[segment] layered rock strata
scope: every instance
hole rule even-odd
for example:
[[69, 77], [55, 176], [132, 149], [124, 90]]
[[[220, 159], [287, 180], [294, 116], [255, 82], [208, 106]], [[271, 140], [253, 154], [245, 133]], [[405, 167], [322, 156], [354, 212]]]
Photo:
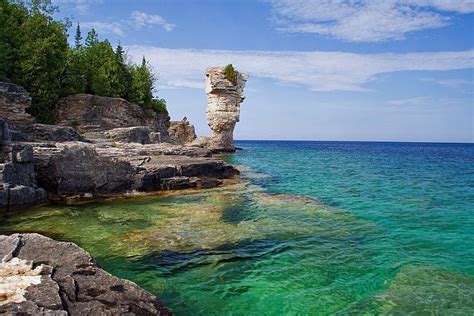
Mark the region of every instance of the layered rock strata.
[[207, 113], [208, 124], [212, 131], [212, 134], [207, 142], [207, 147], [214, 151], [235, 151], [233, 136], [233, 132], [236, 124], [240, 118], [240, 104], [245, 98], [243, 91], [249, 75], [235, 71], [235, 80], [231, 81], [226, 78], [224, 67], [213, 67], [206, 69], [206, 93], [208, 98]]
[[3, 208], [7, 209], [24, 207], [46, 200], [46, 193], [44, 189], [38, 187], [37, 182], [34, 164], [33, 147], [27, 144], [16, 144], [11, 142], [11, 135], [6, 122], [0, 118], [0, 209]]
[[115, 277], [101, 269], [89, 254], [75, 244], [66, 242], [59, 242], [38, 234], [15, 234], [8, 236], [0, 236], [0, 314], [13, 315], [173, 315], [170, 311], [152, 294], [138, 287], [135, 283]]
[[0, 81], [0, 118], [3, 118], [7, 123], [10, 129], [17, 130], [21, 130], [24, 126], [29, 126], [35, 123], [35, 119], [25, 111], [31, 106], [31, 98], [24, 88], [14, 84]]
[[147, 192], [199, 187], [207, 188], [219, 185], [221, 179], [230, 178], [238, 174], [237, 170], [220, 159], [209, 157], [210, 153], [206, 150], [190, 148], [186, 149], [176, 146], [174, 151], [172, 146], [164, 146], [160, 144], [143, 145], [135, 144], [121, 144], [115, 147], [111, 146], [89, 145], [71, 142], [52, 145], [46, 144], [35, 146], [36, 168], [38, 174], [39, 184], [56, 197], [64, 197], [78, 195], [101, 196], [119, 193], [136, 192]]
[[83, 94], [76, 94], [60, 99], [55, 107], [54, 114], [56, 124], [66, 126], [74, 126], [84, 132], [94, 132], [126, 127], [143, 126], [149, 127], [151, 132], [160, 133], [161, 141], [165, 142], [169, 140], [168, 130], [170, 122], [170, 118], [167, 111], [162, 112], [146, 111], [138, 105], [119, 98], [102, 97], [93, 95]]

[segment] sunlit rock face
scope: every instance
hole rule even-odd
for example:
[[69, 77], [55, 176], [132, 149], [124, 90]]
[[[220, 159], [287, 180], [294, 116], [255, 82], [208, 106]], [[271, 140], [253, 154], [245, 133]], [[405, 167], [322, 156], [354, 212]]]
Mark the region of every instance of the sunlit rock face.
[[236, 124], [239, 120], [240, 116], [240, 104], [245, 98], [243, 91], [249, 75], [236, 71], [236, 79], [234, 83], [225, 78], [224, 67], [212, 67], [206, 69], [206, 93], [208, 98], [207, 113], [208, 124], [212, 131], [212, 133], [207, 145], [209, 149], [216, 151], [235, 151], [233, 136], [233, 132]]

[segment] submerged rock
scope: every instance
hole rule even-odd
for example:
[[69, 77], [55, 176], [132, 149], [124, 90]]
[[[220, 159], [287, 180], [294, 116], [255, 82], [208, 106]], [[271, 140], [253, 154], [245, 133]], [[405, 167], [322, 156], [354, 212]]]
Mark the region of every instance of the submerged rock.
[[155, 296], [138, 287], [135, 283], [117, 278], [102, 270], [88, 253], [73, 243], [59, 242], [38, 234], [16, 234], [8, 236], [0, 236], [0, 256], [2, 260], [0, 264], [0, 314], [19, 315], [161, 315], [173, 315]]
[[233, 132], [236, 124], [240, 118], [240, 104], [245, 98], [243, 91], [249, 75], [235, 71], [235, 80], [231, 81], [226, 78], [225, 67], [213, 67], [206, 70], [206, 93], [208, 98], [207, 113], [208, 124], [212, 131], [212, 134], [207, 143], [208, 148], [214, 151], [235, 151], [233, 136]]

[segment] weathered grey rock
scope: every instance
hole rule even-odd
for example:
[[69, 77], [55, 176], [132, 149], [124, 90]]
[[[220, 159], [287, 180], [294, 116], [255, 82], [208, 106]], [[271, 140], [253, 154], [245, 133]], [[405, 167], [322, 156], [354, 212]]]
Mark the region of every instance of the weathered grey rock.
[[69, 96], [61, 99], [56, 106], [54, 112], [56, 124], [67, 126], [76, 125], [85, 132], [102, 131], [115, 128], [139, 126], [148, 126], [152, 132], [159, 132], [163, 142], [168, 140], [169, 115], [167, 111], [162, 112], [146, 111], [138, 105], [119, 98], [102, 97], [85, 94], [78, 94]]
[[100, 269], [90, 255], [73, 243], [59, 242], [38, 234], [16, 234], [8, 236], [0, 236], [0, 255], [2, 259], [0, 266], [0, 279], [4, 286], [0, 286], [0, 314], [15, 315], [168, 315], [172, 314], [156, 297], [129, 281], [117, 278]]
[[[185, 148], [181, 146], [161, 144], [142, 145], [137, 143], [122, 143], [118, 146], [96, 144], [90, 145], [81, 145], [77, 143], [57, 143], [51, 147], [48, 143], [43, 146], [35, 145], [35, 153], [36, 169], [38, 173], [39, 184], [49, 192], [61, 196], [73, 196], [79, 194], [89, 193], [95, 196], [135, 191], [146, 192], [171, 189], [198, 187], [208, 187], [220, 184], [220, 182], [211, 179], [218, 179], [231, 178], [239, 173], [236, 169], [217, 158], [207, 157], [210, 151], [199, 148]], [[190, 180], [178, 180], [179, 184], [169, 184], [164, 178], [186, 177]], [[183, 151], [189, 155], [194, 154], [194, 157], [176, 155]], [[191, 178], [196, 178], [193, 182]]]
[[88, 141], [73, 128], [69, 126], [63, 126], [43, 124], [34, 124], [29, 131], [28, 141], [53, 141], [57, 142], [74, 141], [80, 141], [85, 142]]
[[213, 67], [206, 69], [206, 93], [208, 98], [207, 113], [208, 124], [212, 131], [212, 134], [208, 141], [208, 148], [214, 151], [235, 151], [233, 136], [233, 132], [236, 124], [239, 120], [240, 116], [240, 104], [245, 98], [243, 90], [249, 75], [236, 71], [236, 79], [234, 83], [226, 79], [224, 71], [224, 67]]
[[170, 138], [171, 143], [176, 144], [185, 145], [183, 144], [191, 143], [196, 137], [194, 126], [190, 124], [185, 116], [181, 121], [171, 121], [170, 126], [168, 130]]
[[10, 83], [0, 81], [0, 118], [3, 118], [7, 122], [10, 129], [19, 130], [29, 126], [35, 122], [35, 119], [30, 114], [26, 113], [26, 109], [30, 107], [31, 103], [31, 98], [28, 93], [23, 87]]
[[152, 143], [150, 136], [150, 128], [145, 126], [134, 126], [136, 127], [121, 128], [117, 128], [105, 131], [104, 135], [108, 138], [115, 141], [129, 143], [133, 143], [148, 144]]
[[42, 201], [46, 200], [46, 191], [37, 186], [37, 182], [33, 158], [33, 149], [31, 145], [17, 144], [11, 144], [8, 142], [2, 142], [0, 145], [0, 152], [2, 152], [0, 166], [0, 209], [4, 209], [17, 208], [29, 206]]
[[66, 147], [58, 153], [51, 156], [46, 165], [37, 165], [39, 180], [39, 184], [49, 192], [60, 194], [95, 193], [103, 193], [124, 192], [132, 186], [133, 182], [134, 169], [128, 162], [99, 155], [96, 150], [92, 145], [74, 145], [76, 146]]

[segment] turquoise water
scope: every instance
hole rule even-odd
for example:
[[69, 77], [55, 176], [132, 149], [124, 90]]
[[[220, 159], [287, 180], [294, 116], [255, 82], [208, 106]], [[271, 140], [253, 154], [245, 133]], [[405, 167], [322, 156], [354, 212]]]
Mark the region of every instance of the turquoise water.
[[151, 197], [98, 202], [78, 205], [39, 207], [5, 217], [0, 227], [4, 231], [37, 231], [59, 239], [74, 241], [92, 253], [106, 270], [136, 282], [154, 293], [178, 315], [348, 315], [412, 314], [421, 315], [473, 315], [474, 308], [474, 145], [451, 144], [327, 142], [268, 142], [246, 141], [237, 143], [243, 150], [224, 158], [242, 169], [242, 181], [214, 190], [173, 192]]

